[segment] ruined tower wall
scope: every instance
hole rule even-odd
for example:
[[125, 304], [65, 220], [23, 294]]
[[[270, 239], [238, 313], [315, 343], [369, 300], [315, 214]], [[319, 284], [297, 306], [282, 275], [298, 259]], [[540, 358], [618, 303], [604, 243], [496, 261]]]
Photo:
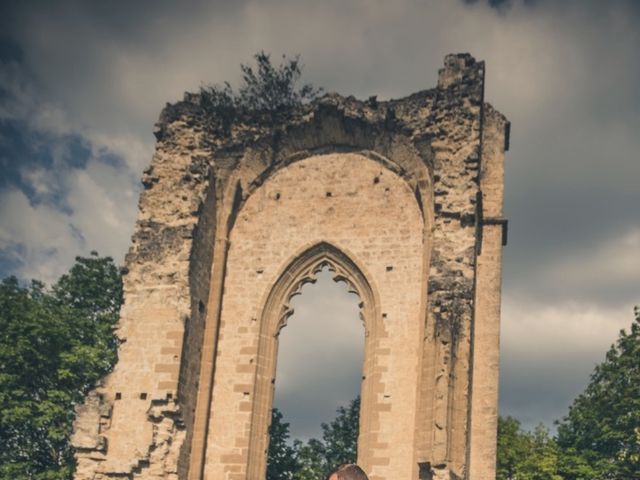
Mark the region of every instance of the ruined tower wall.
[[[273, 359], [278, 346], [268, 328], [279, 306], [269, 303], [268, 314], [259, 315], [259, 302], [286, 302], [286, 291], [271, 297], [268, 292], [293, 286], [272, 276], [292, 262], [292, 272], [304, 279], [304, 269], [324, 261], [345, 274], [370, 305], [389, 274], [384, 258], [370, 265], [372, 253], [357, 239], [371, 238], [373, 250], [385, 236], [352, 229], [354, 225], [327, 218], [325, 232], [300, 230], [307, 205], [299, 195], [296, 222], [281, 224], [263, 240], [273, 263], [260, 258], [242, 271], [242, 258], [255, 256], [260, 240], [250, 238], [251, 228], [269, 219], [273, 182], [297, 172], [306, 161], [329, 168], [318, 172], [319, 184], [305, 180], [313, 191], [326, 190], [318, 205], [331, 203], [339, 213], [359, 194], [371, 209], [358, 215], [374, 226], [380, 184], [393, 177], [405, 187], [390, 187], [389, 207], [421, 211], [404, 238], [389, 237], [389, 251], [380, 251], [378, 257], [397, 251], [414, 258], [406, 270], [407, 292], [416, 292], [406, 310], [397, 303], [376, 305], [364, 315], [376, 317], [380, 332], [406, 325], [388, 339], [370, 342], [363, 369], [387, 378], [380, 391], [363, 389], [363, 421], [387, 438], [364, 434], [359, 440], [359, 456], [375, 478], [387, 480], [391, 478], [490, 479], [495, 455], [495, 423], [500, 266], [498, 209], [502, 202], [501, 178], [506, 120], [484, 102], [484, 64], [463, 53], [447, 56], [436, 87], [399, 100], [362, 102], [332, 94], [293, 111], [274, 125], [257, 117], [238, 118], [228, 131], [200, 106], [199, 95], [186, 95], [184, 101], [166, 107], [156, 128], [157, 148], [150, 169], [145, 173], [138, 220], [126, 267], [125, 298], [118, 333], [122, 341], [117, 366], [79, 410], [74, 437], [78, 462], [77, 479], [135, 478], [146, 479], [260, 479], [265, 457], [249, 453], [266, 446], [265, 412], [272, 398], [259, 380], [270, 373], [268, 362], [260, 374], [245, 362], [255, 351], [257, 330], [263, 350]], [[406, 333], [418, 334], [411, 359], [379, 345], [396, 342]], [[384, 369], [385, 354], [392, 363], [415, 364], [413, 385], [402, 375]], [[365, 187], [359, 172], [372, 174], [371, 161], [385, 174]], [[338, 178], [331, 173], [338, 163], [354, 174]], [[412, 256], [418, 236], [416, 228], [422, 230], [422, 254]], [[321, 248], [301, 253], [298, 248], [321, 241]], [[411, 433], [393, 431], [391, 424], [410, 426]], [[406, 396], [401, 399], [387, 388], [398, 385]], [[403, 321], [381, 317], [396, 309]], [[276, 241], [300, 240], [274, 250]], [[334, 178], [336, 196], [325, 196]], [[246, 402], [246, 392], [260, 399]], [[245, 295], [248, 305], [233, 301]]]
[[[90, 396], [90, 400], [77, 417], [73, 442], [77, 450], [77, 479], [101, 479], [133, 474], [147, 478], [177, 478], [178, 451], [183, 444], [185, 433], [184, 422], [189, 416], [178, 402], [178, 386], [185, 326], [196, 325], [189, 330], [190, 336], [197, 335], [197, 323], [204, 320], [196, 305], [208, 294], [208, 275], [211, 246], [205, 229], [197, 229], [198, 223], [205, 224], [206, 220], [200, 218], [200, 211], [205, 202], [215, 211], [211, 201], [207, 201], [210, 153], [202, 148], [199, 133], [184, 122], [175, 121], [164, 127], [165, 131], [159, 140], [151, 166], [146, 170], [142, 180], [145, 188], [140, 198], [138, 219], [130, 250], [126, 258], [124, 281], [124, 302], [116, 334], [121, 341], [116, 368]], [[188, 375], [182, 375], [182, 404], [194, 403], [195, 386]], [[199, 359], [188, 354], [188, 360], [182, 364], [185, 371], [190, 363], [199, 368]]]

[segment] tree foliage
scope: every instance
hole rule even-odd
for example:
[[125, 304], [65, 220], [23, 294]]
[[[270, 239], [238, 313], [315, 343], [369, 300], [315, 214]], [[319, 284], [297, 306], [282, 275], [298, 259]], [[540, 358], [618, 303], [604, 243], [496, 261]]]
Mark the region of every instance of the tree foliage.
[[496, 480], [510, 480], [514, 479], [529, 451], [529, 440], [527, 436], [521, 429], [521, 425], [519, 421], [512, 417], [499, 417], [498, 421], [497, 444], [497, 464], [496, 469], [497, 473]]
[[337, 415], [335, 419], [328, 424], [322, 424], [324, 449], [324, 453], [325, 475], [334, 468], [339, 465], [346, 463], [355, 463], [357, 458], [357, 440], [359, 428], [360, 396], [351, 401], [347, 407], [340, 406], [337, 410]]
[[543, 425], [538, 425], [533, 432], [522, 431], [519, 421], [511, 417], [501, 418], [500, 416], [498, 426], [497, 465], [496, 474], [496, 480], [563, 480], [558, 474], [558, 458], [559, 454], [557, 444]]
[[277, 66], [273, 65], [269, 54], [262, 51], [254, 55], [256, 66], [241, 64], [242, 81], [237, 94], [227, 81], [222, 85], [213, 85], [202, 87], [200, 91], [200, 102], [201, 106], [212, 122], [218, 125], [227, 134], [233, 122], [240, 116], [251, 115], [258, 119], [262, 119], [272, 124], [305, 102], [314, 99], [321, 91], [310, 84], [301, 84], [302, 66], [298, 55], [291, 59], [283, 55], [281, 64]]
[[323, 478], [336, 466], [346, 463], [355, 463], [357, 456], [357, 441], [359, 422], [360, 400], [358, 396], [345, 407], [341, 406], [337, 409], [335, 419], [329, 423], [323, 423], [321, 427], [323, 432], [321, 440], [313, 438], [304, 443], [298, 440], [293, 443], [293, 447], [289, 447], [285, 442], [289, 437], [288, 428], [289, 424], [282, 422], [282, 414], [274, 408], [270, 430], [271, 436], [268, 457], [267, 480], [315, 480]]
[[290, 433], [289, 432], [289, 423], [283, 421], [283, 415], [276, 407], [272, 411], [272, 418], [269, 430], [270, 441], [269, 444], [266, 480], [293, 480], [297, 471], [299, 470], [299, 462], [298, 462], [295, 449], [289, 444]]
[[305, 101], [313, 99], [320, 91], [309, 84], [298, 85], [302, 74], [302, 65], [299, 60], [299, 55], [290, 60], [283, 54], [281, 63], [277, 68], [271, 64], [270, 56], [263, 51], [254, 56], [256, 63], [256, 69], [249, 65], [241, 65], [243, 83], [239, 89], [237, 101], [240, 106], [249, 111], [276, 113], [290, 109], [300, 105]]
[[640, 313], [636, 307], [634, 321], [629, 332], [622, 330], [616, 342], [607, 353], [604, 361], [596, 367], [584, 392], [575, 399], [567, 415], [558, 424], [557, 438], [550, 437], [549, 432], [540, 426], [532, 433], [522, 431], [518, 421], [509, 417], [499, 419], [498, 437], [497, 480], [617, 480], [640, 479]]
[[70, 478], [73, 466], [73, 456], [69, 441], [74, 413], [74, 405], [82, 400], [84, 394], [107, 372], [115, 362], [117, 345], [112, 329], [117, 319], [122, 296], [122, 287], [119, 273], [111, 258], [100, 258], [95, 255], [88, 258], [78, 257], [74, 266], [50, 290], [37, 280], [26, 286], [21, 285], [15, 277], [9, 277], [0, 283], [0, 446], [0, 479], [15, 479], [55, 480]]
[[597, 478], [602, 479], [623, 479], [640, 478], [640, 312], [636, 306], [634, 321], [629, 332], [622, 330], [616, 342], [607, 353], [604, 361], [596, 367], [584, 392], [575, 399], [567, 415], [558, 424], [558, 443], [567, 453], [563, 466], [564, 475], [568, 480]]

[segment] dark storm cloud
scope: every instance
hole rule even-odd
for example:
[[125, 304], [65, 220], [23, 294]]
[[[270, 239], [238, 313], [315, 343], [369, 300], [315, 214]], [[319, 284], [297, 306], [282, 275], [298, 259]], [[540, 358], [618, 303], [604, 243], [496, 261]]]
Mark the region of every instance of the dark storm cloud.
[[521, 420], [526, 428], [532, 428], [542, 421], [548, 426], [568, 413], [568, 408], [572, 401], [584, 388], [595, 365], [603, 361], [606, 352], [617, 337], [619, 330], [630, 326], [633, 309], [625, 307], [595, 307], [586, 303], [561, 304], [560, 306], [540, 305], [507, 299], [504, 303], [504, 318], [509, 320], [503, 323], [501, 345], [500, 413], [504, 415], [511, 415]]
[[[2, 268], [26, 276], [55, 278], [81, 249], [93, 247], [122, 259], [134, 219], [138, 177], [152, 155], [152, 126], [162, 105], [203, 84], [238, 80], [240, 62], [247, 62], [256, 51], [302, 55], [306, 78], [325, 89], [358, 96], [399, 97], [434, 85], [444, 54], [465, 50], [486, 61], [486, 98], [512, 121], [511, 151], [506, 159], [505, 210], [510, 220], [509, 243], [505, 250], [504, 283], [502, 411], [522, 416], [528, 425], [562, 416], [571, 397], [586, 383], [590, 369], [616, 337], [618, 328], [630, 324], [632, 304], [640, 302], [640, 192], [639, 188], [640, 74], [640, 3], [633, 1], [413, 1], [352, 1], [302, 2], [295, 0], [224, 2], [86, 2], [76, 1], [3, 2], [0, 8], [0, 119], [5, 125], [0, 141], [5, 180], [0, 190]], [[317, 409], [336, 400], [326, 393], [334, 390], [339, 398], [355, 380], [334, 380], [333, 386], [317, 389], [310, 380], [327, 371], [321, 360], [296, 361], [294, 351], [281, 355], [280, 365], [295, 364], [290, 383], [315, 394], [303, 403], [282, 398], [303, 433], [312, 422], [330, 419], [336, 404], [319, 414]], [[359, 338], [355, 331], [335, 354], [346, 356], [349, 344]], [[334, 295], [329, 301], [348, 311]], [[37, 189], [46, 201], [35, 203]], [[46, 198], [47, 188], [58, 196]]]
[[23, 58], [23, 54], [22, 50], [16, 42], [9, 37], [5, 36], [0, 36], [0, 62], [21, 61]]
[[501, 373], [501, 397], [500, 409], [503, 415], [510, 415], [520, 420], [526, 428], [531, 429], [540, 422], [550, 427], [566, 413], [571, 402], [584, 388], [585, 382], [595, 365], [590, 354], [578, 355], [574, 354], [558, 355], [541, 358], [537, 356], [525, 358], [520, 354], [507, 350], [502, 352], [503, 358]]
[[[59, 137], [32, 130], [22, 122], [8, 121], [0, 121], [0, 167], [2, 171], [0, 178], [0, 189], [13, 185], [25, 191], [32, 201], [40, 202], [45, 201], [52, 202], [62, 206], [64, 199], [61, 192], [43, 190], [46, 186], [42, 184], [38, 185], [25, 176], [29, 172], [33, 172], [37, 170], [46, 170], [55, 175], [55, 167], [85, 168], [91, 153], [83, 137], [77, 136]], [[51, 182], [48, 188], [57, 186]], [[20, 158], [20, 163], [14, 160]]]
[[[543, 185], [528, 195], [516, 194], [507, 197], [510, 202], [506, 210], [510, 219], [509, 234], [509, 244], [504, 253], [504, 268], [505, 290], [508, 294], [535, 298], [542, 303], [555, 303], [568, 299], [614, 306], [639, 300], [637, 271], [639, 266], [637, 239], [634, 242], [634, 227], [638, 233], [638, 193], [595, 186], [591, 189], [578, 189], [556, 188]], [[620, 262], [628, 262], [628, 274], [621, 269], [613, 270], [609, 267], [618, 267]], [[572, 271], [580, 271], [580, 276], [568, 279], [566, 274]], [[629, 243], [625, 248], [624, 241], [628, 236]], [[591, 264], [594, 270], [586, 271]], [[564, 276], [560, 274], [565, 266]], [[595, 258], [598, 253], [603, 258]]]
[[[219, 38], [216, 45], [209, 45], [206, 37], [196, 38], [210, 28], [228, 37], [233, 31], [224, 25], [239, 21], [234, 16], [245, 2], [192, 2], [188, 4], [165, 1], [153, 2], [86, 2], [73, 0], [53, 3], [44, 1], [10, 5], [4, 4], [3, 30], [24, 52], [24, 62], [38, 87], [47, 91], [48, 100], [64, 106], [75, 128], [96, 128], [111, 135], [132, 131], [150, 145], [152, 124], [165, 101], [178, 99], [186, 88], [195, 89], [208, 76], [196, 73], [196, 79], [189, 73], [197, 61], [210, 68], [218, 63], [206, 53], [209, 48], [221, 48], [223, 36]], [[174, 77], [178, 79], [174, 92], [165, 85]], [[176, 57], [182, 57], [186, 64], [175, 65]], [[188, 55], [192, 47], [199, 49], [193, 58]], [[171, 52], [174, 42], [180, 52]]]

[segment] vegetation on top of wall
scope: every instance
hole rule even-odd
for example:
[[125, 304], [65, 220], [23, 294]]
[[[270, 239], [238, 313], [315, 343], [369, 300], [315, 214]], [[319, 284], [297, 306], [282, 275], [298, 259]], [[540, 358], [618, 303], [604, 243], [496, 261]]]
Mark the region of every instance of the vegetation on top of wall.
[[308, 83], [300, 84], [303, 68], [298, 55], [292, 58], [282, 57], [282, 62], [277, 66], [273, 65], [269, 54], [261, 51], [253, 56], [257, 66], [241, 64], [242, 81], [237, 93], [227, 81], [222, 85], [203, 86], [200, 90], [200, 103], [209, 123], [221, 129], [223, 133], [228, 134], [234, 122], [238, 119], [250, 118], [266, 124], [273, 125], [287, 117], [294, 110], [317, 96], [323, 90]]

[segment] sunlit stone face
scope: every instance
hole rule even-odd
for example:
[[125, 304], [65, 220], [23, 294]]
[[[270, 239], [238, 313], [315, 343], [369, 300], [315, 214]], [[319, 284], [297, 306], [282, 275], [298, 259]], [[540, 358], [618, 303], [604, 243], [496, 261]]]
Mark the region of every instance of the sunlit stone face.
[[[323, 241], [347, 255], [363, 272], [379, 303], [364, 315], [366, 342], [365, 362], [359, 365], [363, 396], [360, 455], [362, 463], [372, 462], [370, 469], [381, 474], [392, 468], [410, 476], [414, 438], [420, 341], [422, 329], [419, 312], [423, 291], [424, 222], [415, 196], [406, 182], [378, 162], [358, 154], [347, 153], [315, 156], [293, 163], [275, 174], [254, 192], [240, 211], [231, 234], [222, 315], [220, 350], [226, 355], [219, 357], [214, 383], [223, 386], [215, 391], [212, 404], [206, 468], [212, 479], [223, 473], [226, 459], [231, 459], [236, 445], [247, 441], [247, 435], [264, 435], [268, 424], [256, 424], [261, 415], [255, 412], [272, 403], [272, 388], [266, 389], [265, 398], [247, 398], [238, 403], [238, 391], [261, 376], [261, 362], [275, 365], [277, 348], [264, 359], [264, 353], [256, 350], [261, 333], [272, 336], [277, 332], [261, 332], [261, 322], [267, 322], [263, 309], [266, 297], [297, 255]], [[331, 349], [331, 332], [319, 325], [327, 337], [314, 339]], [[330, 373], [320, 368], [316, 372], [319, 378]], [[315, 371], [308, 371], [308, 380], [313, 382]], [[383, 448], [367, 447], [376, 444], [387, 445]], [[358, 384], [352, 390], [361, 391]]]

